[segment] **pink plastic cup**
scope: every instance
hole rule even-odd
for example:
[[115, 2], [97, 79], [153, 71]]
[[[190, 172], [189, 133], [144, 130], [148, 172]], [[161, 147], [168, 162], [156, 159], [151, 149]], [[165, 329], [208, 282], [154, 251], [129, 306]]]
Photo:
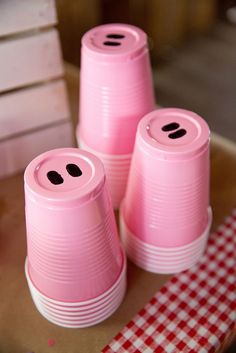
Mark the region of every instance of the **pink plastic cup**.
[[192, 112], [180, 109], [159, 109], [148, 114], [140, 121], [137, 132], [135, 145], [125, 197], [121, 209], [121, 227], [122, 239], [128, 255], [132, 261], [142, 268], [152, 272], [163, 273], [170, 273], [179, 272], [189, 268], [198, 261], [204, 251], [211, 223], [211, 210], [209, 206], [209, 129], [207, 123], [199, 116]]
[[60, 302], [46, 296], [37, 289], [31, 280], [28, 269], [28, 262], [26, 259], [25, 271], [32, 298], [38, 311], [49, 321], [60, 326], [71, 328], [82, 328], [97, 324], [112, 315], [120, 305], [123, 299], [126, 289], [126, 259], [124, 256], [124, 265], [121, 273], [116, 283], [107, 292], [96, 298], [87, 301], [79, 302]]
[[105, 168], [114, 208], [118, 208], [124, 195], [138, 122], [144, 115], [153, 110], [155, 105], [147, 39], [146, 34], [139, 28], [123, 24], [106, 24], [92, 29], [85, 34], [82, 39], [80, 87], [80, 110], [79, 114], [80, 122], [77, 129], [77, 139], [80, 146], [94, 153], [103, 161]]
[[[51, 150], [34, 159], [27, 167], [25, 173], [25, 191], [28, 258], [26, 268], [26, 273], [32, 296], [38, 307], [41, 302], [42, 312], [47, 312], [46, 306], [48, 300], [58, 301], [56, 308], [63, 317], [63, 308], [72, 304], [76, 306], [75, 317], [79, 326], [83, 309], [95, 311], [91, 324], [115, 310], [124, 297], [125, 277], [125, 257], [119, 241], [112, 207], [106, 184], [103, 165], [98, 158], [88, 152], [73, 148]], [[101, 301], [104, 296], [108, 296], [109, 310], [101, 306]], [[90, 325], [89, 318], [85, 324]], [[41, 299], [46, 297], [46, 303]], [[36, 297], [35, 292], [39, 293]]]

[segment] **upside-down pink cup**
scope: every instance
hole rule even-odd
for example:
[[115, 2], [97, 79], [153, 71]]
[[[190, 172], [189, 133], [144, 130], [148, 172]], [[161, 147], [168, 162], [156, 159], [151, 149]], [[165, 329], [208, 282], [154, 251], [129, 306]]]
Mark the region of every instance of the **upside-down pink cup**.
[[[75, 320], [79, 327], [88, 326], [109, 316], [120, 304], [124, 295], [125, 281], [125, 257], [119, 242], [111, 201], [108, 193], [103, 166], [99, 159], [90, 153], [76, 148], [66, 148], [49, 151], [34, 159], [27, 167], [25, 173], [25, 189], [27, 240], [28, 255], [26, 265], [26, 274], [33, 299], [40, 312], [48, 319], [53, 315], [53, 309], [47, 306], [49, 301], [54, 301], [58, 316], [58, 321], [52, 321], [61, 325], [64, 317], [64, 326], [67, 326], [66, 312], [63, 308], [71, 305], [75, 306]], [[88, 312], [92, 310], [94, 314], [79, 326], [85, 308]], [[107, 308], [101, 305], [101, 299], [107, 297]]]
[[199, 116], [192, 112], [180, 109], [159, 109], [146, 115], [139, 123], [126, 193], [121, 210], [121, 229], [122, 237], [128, 256], [139, 266], [149, 271], [161, 273], [170, 273], [182, 271], [196, 263], [204, 251], [211, 223], [211, 211], [209, 205], [209, 129], [207, 123]]
[[146, 114], [154, 109], [154, 97], [147, 39], [146, 34], [139, 28], [124, 24], [106, 24], [92, 29], [85, 34], [82, 39], [80, 86], [80, 101], [79, 124], [77, 130], [77, 139], [80, 146], [96, 154], [104, 163], [112, 198], [113, 206], [117, 209], [124, 194], [135, 138], [136, 130], [139, 120]]

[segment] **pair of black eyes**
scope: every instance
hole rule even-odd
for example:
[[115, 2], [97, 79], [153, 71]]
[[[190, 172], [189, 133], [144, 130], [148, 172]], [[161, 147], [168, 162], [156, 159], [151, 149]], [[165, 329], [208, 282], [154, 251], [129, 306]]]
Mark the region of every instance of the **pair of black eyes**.
[[[56, 185], [62, 184], [64, 181], [64, 180], [60, 174], [56, 171], [52, 170], [48, 172], [47, 175], [48, 180], [53, 184]], [[73, 177], [78, 177], [82, 175], [82, 172], [80, 168], [75, 164], [67, 164], [66, 167], [66, 169], [69, 175], [70, 175]]]
[[175, 139], [183, 137], [187, 132], [185, 129], [179, 129], [180, 125], [178, 123], [174, 122], [167, 124], [162, 127], [162, 131], [169, 132], [174, 130], [178, 130], [169, 134], [168, 137], [172, 139]]
[[[108, 34], [106, 37], [109, 39], [123, 39], [125, 36], [121, 34]], [[119, 46], [122, 44], [118, 41], [108, 41], [110, 40], [103, 42], [104, 45], [109, 46]]]

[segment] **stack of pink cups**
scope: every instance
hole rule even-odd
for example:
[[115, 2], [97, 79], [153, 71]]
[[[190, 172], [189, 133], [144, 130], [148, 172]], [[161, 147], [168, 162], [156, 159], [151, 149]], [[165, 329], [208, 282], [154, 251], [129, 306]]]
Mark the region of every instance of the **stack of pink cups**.
[[131, 25], [119, 24], [109, 24], [96, 27], [87, 32], [82, 39], [80, 86], [80, 111], [79, 116], [80, 120], [77, 130], [77, 139], [80, 147], [90, 151], [99, 157], [104, 165], [114, 208], [119, 208], [121, 200], [124, 196], [134, 144], [136, 131], [139, 120], [146, 114], [154, 109], [155, 105], [147, 39], [146, 34], [140, 29]]
[[205, 249], [211, 223], [211, 210], [209, 206], [209, 129], [205, 121], [195, 113], [179, 109], [161, 109], [152, 112], [144, 117], [140, 122], [138, 127], [134, 151], [125, 198], [122, 204], [120, 218], [122, 239], [129, 258], [140, 267], [151, 272], [162, 273], [173, 273], [185, 270], [192, 266], [199, 260]]
[[109, 194], [107, 188], [103, 165], [95, 156], [88, 152], [73, 148], [66, 148], [49, 151], [35, 158], [27, 167], [25, 173], [25, 189], [28, 256], [26, 260], [25, 269], [27, 280], [34, 303], [41, 314], [50, 321], [58, 325], [68, 327], [84, 327], [94, 325], [110, 316], [118, 307], [123, 299], [126, 287], [126, 259], [119, 241], [114, 215]]

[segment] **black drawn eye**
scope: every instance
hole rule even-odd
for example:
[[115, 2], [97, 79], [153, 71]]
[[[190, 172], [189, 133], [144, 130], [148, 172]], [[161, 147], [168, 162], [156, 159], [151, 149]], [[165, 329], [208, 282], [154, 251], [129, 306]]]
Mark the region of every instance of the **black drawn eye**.
[[47, 177], [52, 184], [57, 185], [62, 184], [64, 181], [62, 177], [58, 172], [54, 171], [50, 171], [47, 173]]
[[119, 46], [122, 44], [120, 42], [106, 41], [102, 43], [105, 45], [108, 46]]
[[175, 122], [171, 122], [173, 123], [170, 123], [166, 125], [165, 124], [162, 128], [162, 130], [166, 132], [175, 130], [179, 128], [181, 126], [177, 123]]
[[82, 172], [80, 168], [75, 164], [67, 164], [66, 167], [67, 172], [73, 177], [78, 177], [82, 175]]
[[121, 34], [117, 34], [113, 33], [115, 34], [111, 33], [113, 34], [108, 34], [106, 37], [110, 39], [123, 39], [125, 36]]
[[183, 137], [187, 132], [185, 129], [180, 129], [174, 132], [169, 134], [168, 137], [172, 139], [175, 139]]

